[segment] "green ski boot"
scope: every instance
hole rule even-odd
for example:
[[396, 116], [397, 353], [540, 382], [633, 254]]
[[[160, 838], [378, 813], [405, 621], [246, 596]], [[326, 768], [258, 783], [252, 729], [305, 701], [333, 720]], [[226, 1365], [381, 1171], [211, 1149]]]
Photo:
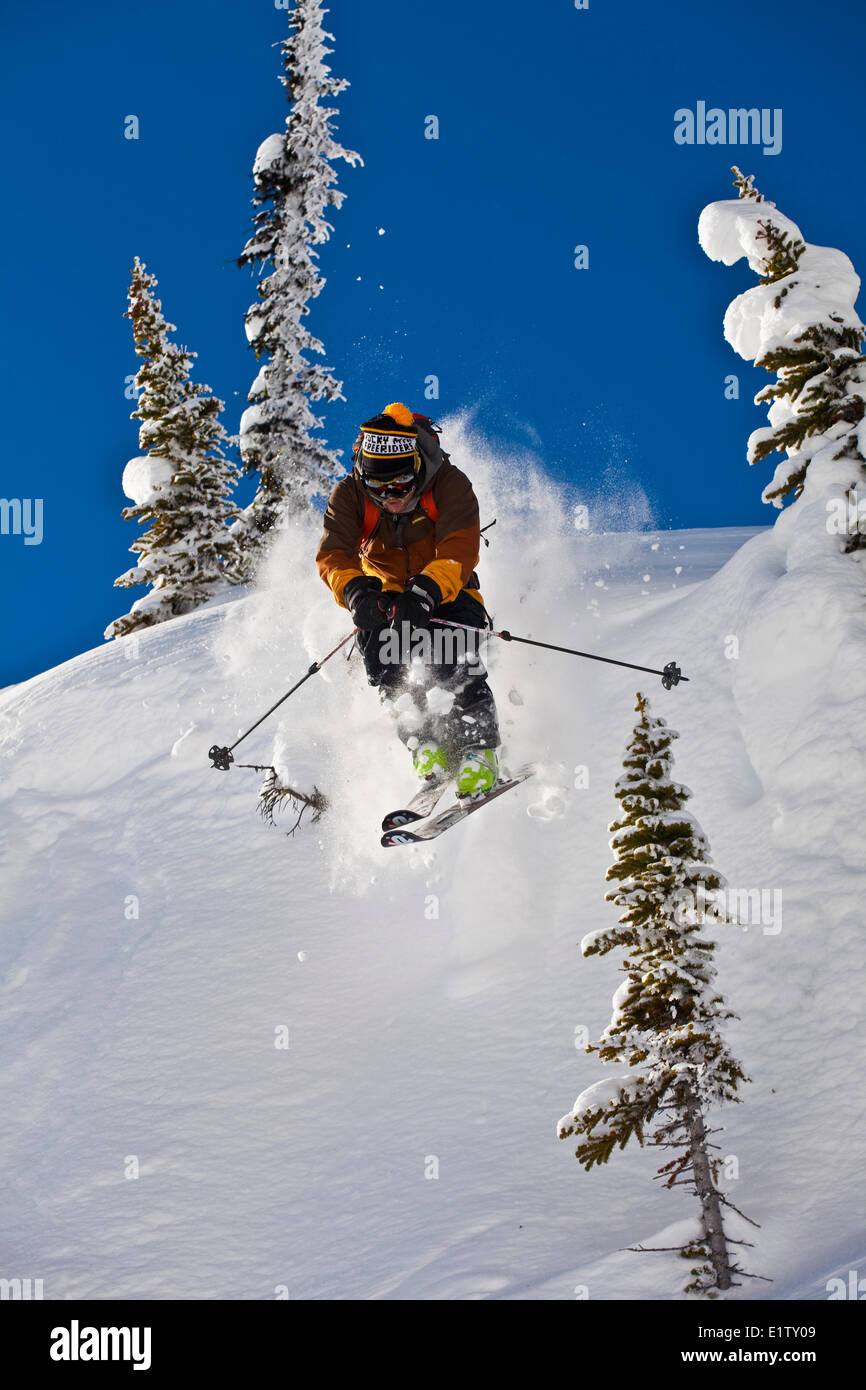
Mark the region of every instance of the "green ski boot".
[[447, 776], [449, 771], [446, 754], [439, 744], [429, 740], [419, 743], [413, 751], [413, 764], [415, 772], [421, 779], [431, 782], [438, 782]]
[[468, 797], [489, 792], [496, 784], [498, 776], [498, 763], [497, 754], [494, 749], [475, 749], [467, 751], [462, 757], [456, 775], [456, 793], [458, 797]]

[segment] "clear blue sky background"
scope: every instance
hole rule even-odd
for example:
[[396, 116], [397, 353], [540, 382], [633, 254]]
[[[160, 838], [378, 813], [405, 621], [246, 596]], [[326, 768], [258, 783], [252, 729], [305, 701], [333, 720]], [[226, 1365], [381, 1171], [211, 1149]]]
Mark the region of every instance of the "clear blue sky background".
[[[364, 156], [364, 168], [338, 167], [346, 201], [320, 262], [328, 282], [311, 319], [348, 400], [327, 409], [329, 443], [347, 448], [361, 419], [396, 398], [422, 409], [424, 377], [440, 377], [439, 414], [474, 405], [479, 425], [502, 445], [532, 446], [556, 475], [594, 490], [611, 465], [647, 490], [658, 526], [761, 524], [773, 519], [759, 496], [769, 468], [747, 468], [745, 438], [764, 418], [750, 400], [766, 379], [734, 356], [721, 337], [723, 309], [754, 278], [743, 264], [729, 270], [706, 260], [696, 241], [696, 221], [704, 203], [730, 195], [730, 163], [742, 164], [812, 241], [843, 248], [861, 271], [866, 262], [860, 82], [866, 20], [863, 0], [791, 0], [774, 12], [742, 0], [709, 6], [686, 1], [595, 0], [582, 12], [569, 0], [363, 0], [334, 0], [327, 22], [336, 38], [332, 69], [353, 84], [340, 100], [339, 138]], [[256, 368], [242, 328], [255, 281], [233, 264], [249, 228], [252, 159], [259, 144], [287, 114], [274, 43], [286, 34], [286, 13], [265, 0], [147, 0], [142, 4], [44, 2], [7, 8], [3, 18], [2, 150], [5, 209], [0, 220], [3, 444], [0, 496], [44, 498], [45, 532], [39, 547], [0, 535], [0, 684], [19, 680], [101, 642], [102, 629], [141, 591], [113, 589], [138, 528], [120, 517], [123, 463], [139, 450], [123, 384], [137, 366], [124, 313], [131, 261], [137, 253], [158, 276], [164, 309], [198, 359], [196, 373], [227, 402], [226, 425], [234, 431]], [[697, 103], [784, 109], [783, 150], [776, 158], [750, 148], [675, 145], [673, 112]], [[573, 269], [573, 247], [589, 245], [590, 270]], [[740, 400], [724, 400], [724, 377], [740, 376]], [[440, 140], [424, 140], [424, 117], [440, 117]], [[124, 116], [140, 118], [140, 140], [124, 139]]]

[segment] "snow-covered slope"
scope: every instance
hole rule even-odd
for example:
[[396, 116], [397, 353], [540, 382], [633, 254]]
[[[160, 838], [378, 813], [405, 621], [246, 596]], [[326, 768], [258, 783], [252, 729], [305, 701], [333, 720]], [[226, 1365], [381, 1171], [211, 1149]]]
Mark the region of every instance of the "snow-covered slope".
[[[573, 1041], [580, 1025], [596, 1036], [608, 1021], [618, 962], [582, 959], [576, 943], [615, 912], [604, 900], [613, 789], [638, 687], [681, 734], [675, 766], [731, 886], [782, 891], [782, 920], [720, 929], [720, 985], [741, 1019], [728, 1034], [752, 1079], [741, 1104], [720, 1115], [736, 1203], [761, 1224], [746, 1265], [776, 1282], [746, 1284], [739, 1297], [824, 1298], [827, 1278], [862, 1262], [862, 1148], [855, 1133], [862, 1019], [862, 720], [863, 646], [852, 647], [857, 614], [829, 588], [792, 582], [780, 534], [754, 531], [592, 534], [574, 528], [568, 504], [525, 465], [504, 472], [461, 430], [448, 443], [479, 484], [484, 519], [499, 518], [482, 561], [485, 593], [499, 624], [521, 633], [657, 666], [675, 657], [692, 680], [668, 694], [654, 677], [503, 643], [490, 653], [511, 763], [540, 758], [542, 774], [424, 850], [381, 850], [378, 819], [405, 796], [412, 775], [356, 659], [335, 658], [238, 751], [330, 796], [331, 812], [289, 840], [256, 818], [257, 773], [210, 769], [207, 747], [231, 741], [348, 628], [311, 569], [315, 532], [298, 532], [275, 559], [268, 587], [94, 651], [0, 695], [0, 762], [3, 840], [0, 1257], [4, 1274], [43, 1278], [46, 1297], [247, 1298], [545, 1298], [676, 1297], [683, 1274], [668, 1257], [623, 1253], [693, 1214], [688, 1195], [658, 1190], [652, 1151], [619, 1152], [604, 1169], [585, 1175], [554, 1127], [577, 1093], [604, 1073]], [[574, 788], [576, 767], [589, 768], [589, 788]]]

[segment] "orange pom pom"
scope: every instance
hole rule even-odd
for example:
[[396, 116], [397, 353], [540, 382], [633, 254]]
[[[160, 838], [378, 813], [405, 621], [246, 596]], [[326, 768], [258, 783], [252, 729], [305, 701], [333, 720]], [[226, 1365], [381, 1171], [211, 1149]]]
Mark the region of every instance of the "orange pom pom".
[[405, 426], [412, 426], [414, 423], [414, 418], [412, 412], [402, 403], [397, 402], [387, 405], [383, 413], [390, 416], [398, 423]]

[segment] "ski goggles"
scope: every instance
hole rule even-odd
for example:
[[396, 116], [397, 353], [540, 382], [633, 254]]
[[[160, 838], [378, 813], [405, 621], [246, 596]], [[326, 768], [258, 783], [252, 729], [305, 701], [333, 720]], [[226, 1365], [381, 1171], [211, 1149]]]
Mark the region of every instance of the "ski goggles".
[[376, 497], [385, 498], [397, 498], [408, 497], [415, 488], [416, 484], [415, 471], [387, 480], [378, 480], [366, 477], [362, 479], [365, 487]]

